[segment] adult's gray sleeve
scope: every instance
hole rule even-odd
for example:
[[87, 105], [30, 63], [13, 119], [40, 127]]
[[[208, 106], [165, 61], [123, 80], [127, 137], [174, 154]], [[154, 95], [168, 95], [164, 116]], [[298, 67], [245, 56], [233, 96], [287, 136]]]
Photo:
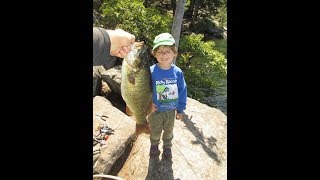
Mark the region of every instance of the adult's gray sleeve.
[[110, 56], [110, 39], [108, 34], [106, 31], [106, 29], [97, 27], [93, 27], [93, 66], [97, 66], [104, 65], [105, 67], [109, 67], [109, 68], [113, 66], [115, 59], [114, 57]]

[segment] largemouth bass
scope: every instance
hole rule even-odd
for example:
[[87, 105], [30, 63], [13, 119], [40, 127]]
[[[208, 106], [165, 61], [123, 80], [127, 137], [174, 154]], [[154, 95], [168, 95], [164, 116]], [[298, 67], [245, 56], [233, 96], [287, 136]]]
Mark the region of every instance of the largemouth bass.
[[149, 57], [146, 45], [142, 42], [135, 42], [132, 47], [132, 51], [128, 53], [126, 57], [123, 59], [121, 71], [122, 80], [121, 81], [121, 94], [123, 99], [126, 103], [126, 105], [133, 114], [134, 119], [137, 125], [143, 125], [148, 123], [146, 119], [148, 107], [152, 99], [152, 82], [149, 61]]

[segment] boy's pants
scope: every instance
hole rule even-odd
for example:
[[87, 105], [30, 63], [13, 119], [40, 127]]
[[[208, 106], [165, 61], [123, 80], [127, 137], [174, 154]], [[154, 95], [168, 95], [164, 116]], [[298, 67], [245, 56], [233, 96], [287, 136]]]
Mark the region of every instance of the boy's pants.
[[161, 137], [162, 130], [164, 131], [163, 134], [162, 138], [163, 142], [163, 147], [168, 147], [168, 148], [172, 146], [173, 133], [174, 123], [176, 115], [176, 111], [175, 110], [171, 110], [169, 111], [161, 112], [157, 111], [148, 116], [148, 121], [151, 129], [150, 136], [151, 145], [158, 145]]

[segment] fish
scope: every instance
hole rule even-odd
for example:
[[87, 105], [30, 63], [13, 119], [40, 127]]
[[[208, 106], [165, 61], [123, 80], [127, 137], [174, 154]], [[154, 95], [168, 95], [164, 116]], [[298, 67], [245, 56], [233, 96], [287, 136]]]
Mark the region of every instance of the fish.
[[121, 73], [121, 95], [126, 104], [126, 108], [129, 110], [127, 114], [131, 112], [137, 125], [144, 125], [148, 124], [147, 120], [147, 116], [149, 108], [149, 105], [152, 101], [152, 80], [149, 61], [148, 46], [142, 41], [140, 42], [135, 42], [132, 46], [131, 50], [124, 58], [122, 62]]

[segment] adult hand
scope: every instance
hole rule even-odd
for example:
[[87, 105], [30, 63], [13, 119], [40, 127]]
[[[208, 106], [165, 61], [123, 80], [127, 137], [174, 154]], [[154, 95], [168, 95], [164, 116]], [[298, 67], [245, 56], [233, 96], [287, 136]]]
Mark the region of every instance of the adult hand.
[[107, 30], [108, 35], [109, 34], [111, 46], [110, 47], [110, 55], [112, 56], [116, 56], [120, 58], [124, 58], [131, 50], [131, 46], [135, 41], [135, 36], [121, 29], [118, 29], [114, 30]]

